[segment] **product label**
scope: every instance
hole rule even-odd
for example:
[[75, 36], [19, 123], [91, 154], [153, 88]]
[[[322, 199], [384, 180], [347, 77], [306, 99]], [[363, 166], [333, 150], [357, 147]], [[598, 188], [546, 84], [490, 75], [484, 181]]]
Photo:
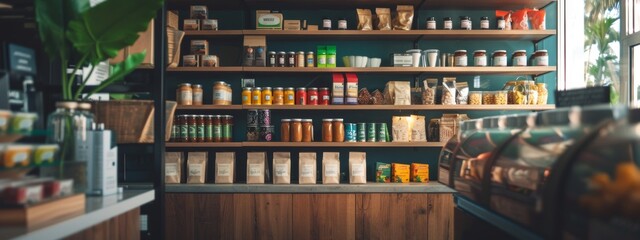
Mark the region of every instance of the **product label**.
[[434, 21], [427, 21], [427, 29], [432, 30], [436, 29], [436, 22]]
[[273, 58], [269, 58], [269, 64], [272, 66], [276, 64], [276, 58], [275, 57]]
[[201, 92], [197, 92], [199, 93], [193, 93], [193, 101], [196, 102], [202, 102], [203, 97], [203, 93]]
[[295, 63], [295, 58], [291, 57], [290, 59], [289, 57], [289, 65], [293, 66]]
[[253, 95], [255, 96], [252, 96], [252, 100], [255, 101], [259, 101], [260, 100], [260, 96], [257, 95]]
[[341, 82], [335, 83], [334, 81], [333, 88], [333, 96], [336, 97], [344, 97], [344, 84]]
[[358, 97], [358, 86], [357, 82], [348, 82], [347, 85], [347, 97]]
[[328, 95], [324, 95], [322, 98], [322, 100], [326, 100], [326, 101], [330, 100], [330, 97]]
[[331, 25], [331, 20], [323, 20], [323, 28], [329, 28], [330, 30], [332, 23]]
[[188, 137], [189, 133], [188, 132], [188, 125], [181, 125], [180, 128], [180, 137], [183, 138]]
[[321, 55], [319, 56], [318, 57], [318, 64], [322, 65], [326, 65], [327, 60], [326, 55]]
[[232, 129], [231, 125], [225, 125], [223, 126], [222, 127], [222, 137], [225, 138], [232, 138]]
[[249, 96], [242, 96], [242, 102], [244, 103], [248, 103], [250, 101]]
[[193, 138], [197, 137], [197, 127], [194, 125], [189, 125], [189, 132], [188, 136], [191, 138]]
[[312, 165], [302, 165], [300, 171], [300, 177], [313, 177], [314, 170], [314, 166]]
[[205, 137], [208, 138], [212, 138], [213, 136], [213, 126], [211, 125], [207, 125], [205, 128]]
[[224, 177], [225, 177], [231, 176], [231, 164], [218, 164], [217, 167], [217, 176]]
[[345, 21], [340, 21], [338, 22], [339, 24], [338, 28], [341, 29], [347, 29], [347, 22]]
[[35, 187], [30, 187], [26, 188], [26, 190], [25, 194], [27, 202], [37, 202], [41, 200], [42, 192], [42, 188], [33, 186]]
[[284, 65], [285, 63], [285, 58], [279, 58], [278, 60], [280, 61], [278, 61], [280, 65]]
[[180, 94], [180, 98], [181, 102], [191, 102], [193, 97], [193, 96], [192, 92], [188, 91], [181, 91]]
[[271, 96], [269, 95], [265, 95], [265, 97], [264, 97], [266, 101], [271, 101]]
[[251, 177], [258, 177], [263, 176], [263, 165], [261, 164], [249, 164], [249, 174], [247, 174]]
[[188, 166], [189, 172], [189, 176], [201, 176], [203, 172], [202, 165], [203, 164], [189, 164]]
[[222, 137], [222, 126], [220, 125], [214, 125], [213, 128], [213, 137], [215, 138]]
[[275, 176], [278, 177], [287, 177], [289, 176], [288, 165], [289, 164], [275, 164]]
[[444, 21], [444, 29], [452, 29], [452, 21]]
[[474, 65], [477, 66], [486, 66], [487, 64], [487, 58], [485, 57], [474, 57]]
[[325, 168], [324, 172], [326, 177], [338, 177], [339, 175], [339, 165], [337, 164], [327, 164], [326, 166], [325, 164]]
[[226, 96], [225, 92], [221, 91], [214, 91], [213, 96], [213, 101], [220, 101], [225, 100]]
[[535, 62], [534, 65], [539, 66], [547, 66], [549, 65], [548, 60], [548, 56], [541, 56], [534, 59]]
[[467, 66], [467, 56], [459, 56], [454, 58], [455, 62], [454, 65], [457, 66]]
[[364, 164], [352, 164], [351, 167], [352, 171], [351, 172], [351, 176], [358, 177], [364, 176], [365, 174], [365, 168]]
[[516, 56], [518, 57], [513, 57], [513, 66], [526, 66], [527, 64], [527, 60], [526, 56]]
[[287, 100], [292, 101], [294, 101], [294, 95], [293, 94], [289, 94], [288, 96], [287, 94]]
[[165, 166], [165, 176], [171, 177], [176, 176], [177, 176], [177, 163], [166, 163]]
[[312, 95], [309, 97], [311, 101], [317, 101], [318, 100], [318, 96], [314, 95]]
[[313, 67], [314, 61], [314, 59], [312, 58], [307, 58], [306, 61], [307, 67]]
[[494, 64], [494, 66], [506, 66], [507, 64], [507, 57], [505, 56], [498, 56], [493, 58]]
[[335, 65], [336, 63], [336, 59], [335, 55], [330, 55], [332, 56], [328, 56], [327, 59], [327, 64], [330, 65]]
[[204, 138], [206, 134], [205, 131], [205, 126], [203, 125], [199, 125], [197, 128], [197, 137], [202, 138]]
[[461, 29], [471, 29], [471, 24], [469, 20], [461, 20]]
[[497, 27], [499, 29], [505, 29], [505, 20], [498, 20]]
[[480, 25], [481, 29], [489, 29], [489, 21], [487, 20], [482, 20], [480, 23], [481, 27]]

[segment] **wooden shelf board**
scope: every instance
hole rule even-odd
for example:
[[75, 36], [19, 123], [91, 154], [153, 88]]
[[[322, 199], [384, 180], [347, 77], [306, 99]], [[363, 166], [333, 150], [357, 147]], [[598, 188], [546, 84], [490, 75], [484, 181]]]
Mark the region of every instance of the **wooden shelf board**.
[[185, 142], [167, 142], [166, 144], [165, 142], [165, 147], [170, 148], [235, 148], [242, 147], [242, 142], [209, 142], [201, 143], [195, 142], [197, 143]]
[[422, 8], [427, 10], [434, 9], [487, 9], [491, 10], [500, 9], [511, 9], [513, 10], [525, 8], [541, 8], [547, 5], [552, 2], [556, 2], [556, 0], [510, 0], [506, 1], [502, 0], [485, 0], [481, 1], [473, 0], [450, 0], [448, 1], [427, 1], [423, 4]]
[[178, 105], [176, 110], [239, 110], [243, 109], [243, 105], [201, 105], [197, 106], [189, 105]]
[[212, 67], [208, 68], [196, 67], [185, 67], [167, 68], [167, 72], [234, 72], [257, 73], [342, 73], [346, 72], [353, 73], [385, 73], [389, 74], [393, 73], [402, 74], [445, 74], [468, 75], [533, 75], [537, 76], [556, 71], [556, 66], [538, 66], [516, 67], [476, 67], [470, 66], [468, 67], [389, 67], [367, 68], [340, 67], [332, 68], [322, 68], [272, 67]]
[[197, 143], [167, 142], [165, 147], [170, 148], [223, 148], [256, 147], [307, 147], [311, 148], [322, 147], [341, 147], [339, 148], [348, 147], [443, 147], [445, 143], [437, 142], [279, 142], [273, 141], [275, 142], [243, 142], [221, 143]]
[[392, 111], [397, 110], [426, 110], [439, 111], [460, 110], [483, 111], [516, 111], [520, 110], [525, 111], [537, 111], [555, 109], [555, 105], [551, 104], [546, 105], [213, 105], [191, 106], [178, 106], [177, 110], [231, 110], [254, 109], [288, 110], [314, 110], [323, 111], [346, 110], [388, 110]]
[[185, 32], [185, 36], [201, 36], [220, 37], [230, 37], [235, 36], [239, 37], [243, 35], [244, 30], [186, 30], [188, 31], [183, 31]]
[[167, 72], [241, 72], [243, 71], [243, 67], [239, 66], [236, 66], [232, 67], [171, 67], [166, 69]]

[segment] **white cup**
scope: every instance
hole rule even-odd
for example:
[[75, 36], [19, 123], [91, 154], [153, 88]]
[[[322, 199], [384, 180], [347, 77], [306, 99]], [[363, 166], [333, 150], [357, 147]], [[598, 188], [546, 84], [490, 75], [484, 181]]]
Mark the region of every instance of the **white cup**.
[[371, 65], [370, 63], [371, 66], [369, 67], [380, 67], [381, 63], [381, 58], [371, 58], [370, 61]]
[[355, 56], [355, 65], [354, 63], [353, 67], [361, 67], [363, 59], [363, 57], [361, 56]]
[[356, 56], [349, 56], [349, 60], [351, 68], [352, 67], [358, 67], [356, 61]]
[[367, 67], [368, 57], [366, 56], [362, 56], [363, 59], [362, 60], [360, 67]]
[[436, 66], [438, 59], [439, 50], [435, 49], [428, 49], [424, 51], [423, 52], [422, 56], [423, 54], [422, 61], [423, 61], [422, 66], [429, 67], [436, 67]]
[[405, 52], [412, 54], [413, 63], [413, 67], [419, 67], [420, 65], [420, 60], [422, 52], [420, 49], [410, 49], [412, 50], [408, 50]]

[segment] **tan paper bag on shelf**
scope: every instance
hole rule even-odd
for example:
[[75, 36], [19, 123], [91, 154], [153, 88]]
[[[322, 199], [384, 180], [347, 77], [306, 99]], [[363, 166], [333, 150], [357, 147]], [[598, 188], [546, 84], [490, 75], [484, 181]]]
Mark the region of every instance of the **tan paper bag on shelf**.
[[299, 184], [316, 184], [316, 173], [317, 169], [316, 160], [316, 152], [300, 152], [299, 155]]
[[291, 174], [290, 175], [291, 169], [291, 158], [289, 152], [273, 152], [273, 184], [290, 184]]
[[340, 165], [339, 152], [323, 152], [322, 169], [322, 178], [323, 184], [340, 184]]
[[174, 183], [181, 183], [181, 178], [183, 158], [183, 152], [165, 152], [165, 183], [169, 184]]
[[208, 157], [208, 152], [189, 152], [188, 155], [187, 165], [188, 169], [188, 174], [187, 183], [197, 183], [202, 184], [206, 182], [206, 169]]
[[411, 137], [410, 141], [413, 142], [425, 142], [427, 141], [426, 136], [426, 123], [425, 116], [415, 115], [411, 115], [411, 119], [412, 119], [410, 128], [411, 130]]
[[265, 172], [266, 152], [248, 152], [247, 155], [247, 184], [261, 184], [265, 183]]
[[411, 137], [411, 117], [409, 116], [393, 116], [392, 119], [392, 141], [395, 142], [409, 142]]
[[366, 177], [366, 152], [349, 152], [349, 166], [350, 184], [364, 184], [367, 182]]
[[376, 15], [376, 23], [375, 25], [377, 30], [391, 30], [391, 10], [388, 8], [377, 8], [375, 9]]
[[169, 27], [167, 27], [167, 51], [168, 67], [178, 67], [181, 57], [181, 44], [183, 39], [185, 35], [185, 32]]
[[357, 9], [358, 21], [357, 29], [360, 30], [372, 30], [372, 14], [370, 9]]
[[217, 152], [215, 156], [216, 157], [215, 162], [215, 184], [228, 183], [234, 183], [235, 177], [235, 152]]

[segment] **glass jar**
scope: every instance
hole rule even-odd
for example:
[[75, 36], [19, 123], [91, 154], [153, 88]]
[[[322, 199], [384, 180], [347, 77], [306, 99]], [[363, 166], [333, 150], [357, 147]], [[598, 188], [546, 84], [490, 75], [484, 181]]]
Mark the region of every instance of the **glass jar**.
[[307, 94], [308, 98], [307, 104], [310, 105], [318, 105], [318, 89], [316, 88], [308, 88]]
[[222, 142], [223, 140], [222, 135], [222, 116], [220, 115], [214, 115], [213, 118], [213, 142]]
[[252, 103], [252, 105], [261, 105], [262, 103], [262, 88], [260, 87], [256, 87], [254, 88], [253, 88], [251, 101]]
[[229, 115], [223, 115], [222, 117], [221, 115], [222, 133], [222, 138], [223, 142], [232, 142], [233, 136], [233, 131], [232, 133], [233, 125], [233, 116]]
[[291, 119], [282, 119], [281, 122], [281, 141], [284, 142], [290, 142], [291, 132]]
[[302, 122], [302, 133], [303, 139], [302, 137], [302, 142], [312, 142], [313, 140], [313, 128], [312, 119], [303, 119]]
[[493, 66], [507, 66], [507, 54], [506, 50], [497, 50], [493, 52], [492, 58]]
[[289, 67], [295, 67], [296, 65], [296, 53], [292, 51], [291, 51], [287, 53], [287, 61], [286, 66]]
[[489, 28], [489, 18], [485, 16], [483, 17], [481, 17], [480, 24], [480, 29], [483, 30], [488, 30]]
[[204, 141], [207, 142], [213, 142], [213, 117], [212, 115], [209, 115], [205, 116], [205, 137]]
[[296, 93], [296, 97], [295, 104], [298, 105], [306, 105], [307, 95], [306, 88], [302, 87], [298, 88], [297, 89]]
[[506, 28], [506, 22], [504, 18], [505, 17], [500, 16], [498, 18], [497, 16], [496, 23], [497, 29], [501, 30], [505, 30]]
[[50, 132], [47, 138], [47, 143], [54, 143], [59, 145], [60, 159], [62, 161], [72, 161], [76, 160], [74, 155], [76, 147], [75, 144], [74, 129], [76, 128], [74, 120], [75, 111], [78, 106], [77, 102], [58, 102], [55, 104], [56, 110], [47, 116], [47, 128]]
[[443, 18], [443, 29], [446, 30], [452, 30], [453, 26], [452, 18], [450, 17], [447, 17]]
[[197, 115], [196, 118], [196, 142], [204, 142], [206, 133], [205, 132], [206, 125], [204, 115]]
[[174, 123], [174, 126], [176, 126], [176, 135], [175, 142], [188, 142], [188, 127], [185, 116], [183, 115], [178, 115]]
[[325, 16], [322, 20], [322, 30], [331, 30], [332, 26], [332, 24], [331, 19], [330, 19], [326, 17]]
[[329, 88], [320, 88], [319, 93], [318, 99], [319, 103], [317, 104], [322, 105], [329, 105], [330, 101], [330, 99]]
[[338, 30], [347, 30], [347, 20], [343, 18], [342, 18], [338, 20]]
[[439, 131], [440, 133], [440, 119], [431, 119], [429, 124], [428, 129], [427, 141], [430, 142], [439, 142], [440, 140]]
[[202, 85], [198, 84], [194, 84], [192, 87], [192, 95], [193, 93], [192, 105], [199, 105], [197, 106], [203, 105], [203, 90]]
[[494, 94], [494, 99], [495, 103], [493, 104], [502, 105], [507, 105], [508, 101], [508, 95], [507, 91], [495, 91]]
[[305, 67], [305, 63], [306, 57], [304, 52], [302, 51], [298, 51], [296, 57], [296, 67]]
[[277, 65], [277, 55], [275, 51], [269, 51], [267, 55], [268, 60], [267, 62], [267, 66], [270, 67], [276, 67]]
[[495, 101], [495, 96], [494, 91], [483, 91], [482, 100], [483, 104], [488, 105], [496, 104]]
[[218, 81], [214, 83], [213, 88], [213, 104], [216, 105], [229, 105], [230, 103], [227, 96], [228, 92], [227, 86], [225, 82], [221, 81]]
[[454, 66], [457, 66], [462, 67], [467, 66], [467, 51], [465, 50], [456, 50], [454, 54]]
[[486, 51], [484, 50], [477, 50], [475, 51], [474, 52], [474, 66], [487, 66], [487, 60]]
[[470, 17], [466, 16], [461, 16], [460, 19], [460, 29], [465, 30], [472, 30], [471, 21]]
[[242, 93], [242, 105], [251, 105], [252, 103], [252, 88], [250, 87], [244, 87]]
[[532, 65], [535, 66], [547, 66], [549, 65], [549, 61], [548, 54], [547, 50], [537, 50], [533, 55], [533, 60]]
[[198, 134], [197, 127], [198, 129], [197, 120], [197, 115], [189, 115], [187, 119], [188, 126], [189, 130], [188, 129], [189, 142], [197, 142], [197, 132]]
[[283, 105], [284, 103], [284, 89], [281, 87], [275, 87], [273, 91], [273, 102], [272, 100], [273, 105]]
[[223, 105], [231, 105], [232, 103], [232, 89], [231, 84], [225, 83], [225, 104]]
[[192, 89], [191, 84], [187, 83], [181, 83], [183, 84], [179, 84], [177, 89], [176, 90], [176, 100], [179, 106], [180, 105], [192, 105], [193, 103], [193, 93]]
[[285, 52], [283, 51], [281, 51], [277, 53], [277, 67], [286, 67], [287, 65], [287, 57]]
[[516, 50], [512, 55], [512, 66], [527, 66], [527, 57], [526, 50]]
[[526, 85], [527, 105], [536, 105], [538, 102], [538, 92], [537, 87], [534, 81], [526, 81]]
[[436, 30], [436, 22], [435, 17], [428, 17], [427, 20], [426, 25], [426, 29], [429, 30]]
[[548, 91], [545, 83], [536, 83], [536, 85], [538, 93], [537, 105], [543, 105], [547, 104], [548, 98]]
[[290, 138], [291, 142], [302, 142], [303, 135], [302, 130], [302, 119], [292, 119], [290, 128], [291, 136]]
[[332, 126], [332, 132], [333, 142], [344, 142], [345, 138], [345, 131], [344, 126], [343, 119], [339, 118], [337, 119], [333, 119]]
[[262, 105], [272, 105], [272, 91], [271, 87], [264, 87], [261, 93], [261, 101]]
[[502, 90], [507, 91], [507, 103], [509, 104], [513, 104], [520, 105], [525, 104], [525, 98], [526, 98], [525, 94], [524, 85], [517, 81], [508, 81], [505, 85]]
[[332, 142], [333, 140], [333, 129], [332, 125], [333, 123], [333, 119], [323, 119], [322, 130], [322, 141], [325, 142]]
[[314, 67], [315, 65], [315, 59], [314, 52], [310, 51], [308, 51], [306, 57], [306, 67]]
[[293, 87], [289, 87], [285, 89], [284, 94], [284, 105], [295, 105], [296, 100], [295, 95], [295, 91]]
[[468, 104], [471, 105], [482, 105], [482, 91], [470, 91], [468, 97]]

